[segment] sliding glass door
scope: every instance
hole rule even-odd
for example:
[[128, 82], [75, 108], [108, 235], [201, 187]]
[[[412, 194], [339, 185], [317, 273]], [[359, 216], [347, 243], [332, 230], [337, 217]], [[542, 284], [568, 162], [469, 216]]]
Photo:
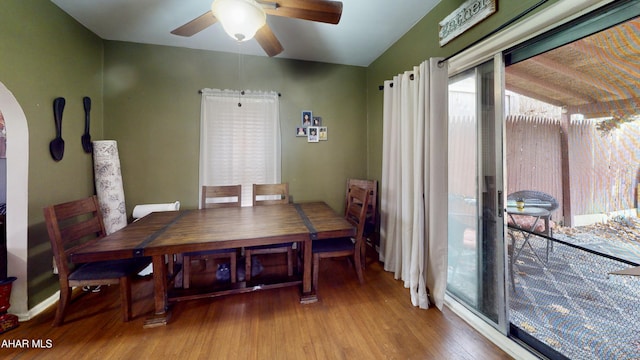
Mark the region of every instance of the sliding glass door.
[[[624, 299], [636, 298], [640, 287], [635, 266], [640, 265], [637, 237], [639, 186], [639, 123], [637, 69], [640, 47], [640, 3], [636, 0], [617, 0], [525, 42], [510, 33], [526, 34], [542, 30], [550, 25], [522, 24], [450, 61], [448, 140], [448, 293], [497, 329], [546, 357], [592, 359], [640, 358], [638, 332], [631, 319], [637, 311], [637, 302]], [[507, 229], [505, 213], [509, 193], [510, 213], [528, 208], [529, 214], [514, 215]], [[546, 201], [530, 196], [532, 192], [552, 195]], [[503, 51], [485, 63], [477, 64], [494, 51]], [[507, 252], [512, 252], [513, 262], [508, 261]], [[527, 191], [527, 198], [522, 198], [521, 191]]]
[[503, 175], [503, 142], [502, 137], [503, 119], [502, 102], [503, 64], [498, 55], [494, 59], [450, 78], [449, 85], [448, 158], [448, 240], [449, 248], [447, 289], [450, 294], [506, 335], [505, 282], [505, 257], [503, 237], [503, 207], [502, 203]]

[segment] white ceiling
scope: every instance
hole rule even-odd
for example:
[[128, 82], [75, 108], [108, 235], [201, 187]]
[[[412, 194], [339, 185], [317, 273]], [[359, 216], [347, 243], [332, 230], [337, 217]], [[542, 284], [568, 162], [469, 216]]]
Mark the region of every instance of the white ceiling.
[[[334, 25], [268, 15], [267, 22], [284, 47], [284, 51], [276, 57], [360, 66], [368, 66], [430, 11], [440, 0], [343, 0], [343, 12], [339, 25]], [[266, 56], [256, 41], [252, 39], [239, 45], [222, 31], [222, 26], [218, 23], [189, 38], [173, 35], [169, 32], [210, 10], [211, 0], [50, 0], [87, 28], [104, 39], [143, 43]]]

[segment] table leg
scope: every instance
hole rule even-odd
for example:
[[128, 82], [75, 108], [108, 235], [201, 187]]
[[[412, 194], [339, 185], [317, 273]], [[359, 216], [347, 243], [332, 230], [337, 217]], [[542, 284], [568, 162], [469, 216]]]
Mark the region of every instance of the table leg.
[[302, 294], [300, 302], [304, 304], [317, 302], [317, 295], [312, 292], [311, 276], [312, 258], [312, 242], [310, 238], [305, 240], [303, 244], [303, 275]]
[[165, 263], [163, 255], [155, 255], [152, 257], [153, 267], [154, 293], [155, 311], [153, 316], [145, 320], [144, 328], [148, 328], [166, 325], [169, 319], [170, 315], [168, 308], [167, 295], [167, 276]]
[[514, 256], [515, 252], [516, 240], [514, 235], [512, 231], [508, 229], [508, 234], [511, 239], [511, 245], [508, 250], [509, 257], [508, 259], [509, 263], [509, 267], [510, 277], [512, 288], [515, 292], [514, 264], [515, 265], [514, 263], [516, 259]]
[[[520, 231], [523, 236], [524, 240], [523, 245], [517, 250], [513, 259], [517, 259], [522, 251], [527, 244], [536, 259], [537, 258], [541, 263], [545, 264], [546, 262], [542, 260], [533, 247], [530, 241], [531, 234], [523, 231]], [[529, 231], [533, 233], [539, 220], [540, 220], [540, 216], [532, 216], [536, 218], [534, 222]], [[517, 223], [513, 217], [511, 217], [514, 222], [515, 226], [521, 227]], [[514, 244], [515, 247], [515, 241]], [[548, 252], [547, 255], [548, 258]]]
[[[549, 216], [545, 216], [544, 218], [545, 230], [547, 236], [551, 238], [552, 234], [550, 226], [550, 221]], [[553, 242], [551, 242], [547, 239], [546, 253], [546, 257], [547, 263], [549, 260], [549, 255], [550, 245], [552, 250], [553, 248]]]

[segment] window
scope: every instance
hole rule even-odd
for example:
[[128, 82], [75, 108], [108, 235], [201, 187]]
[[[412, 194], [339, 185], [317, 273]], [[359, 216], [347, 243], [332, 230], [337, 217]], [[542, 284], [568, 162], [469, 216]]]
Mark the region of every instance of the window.
[[200, 175], [199, 189], [204, 185], [242, 185], [242, 206], [252, 206], [252, 183], [279, 183], [281, 179], [281, 140], [279, 120], [279, 101], [278, 94], [274, 92], [257, 92], [210, 89], [203, 89], [202, 93], [201, 112]]

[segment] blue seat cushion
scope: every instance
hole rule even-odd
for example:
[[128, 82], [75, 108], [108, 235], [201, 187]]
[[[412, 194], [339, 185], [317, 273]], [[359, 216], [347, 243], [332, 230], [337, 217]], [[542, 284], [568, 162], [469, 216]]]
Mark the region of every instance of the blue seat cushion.
[[365, 222], [364, 233], [366, 234], [370, 234], [375, 232], [375, 225], [371, 223], [367, 222], [366, 224]]
[[291, 247], [293, 243], [279, 243], [277, 244], [273, 244], [254, 246], [248, 247], [246, 248], [252, 250], [261, 249], [276, 248], [287, 247]]
[[340, 238], [321, 240], [314, 240], [312, 243], [312, 253], [327, 252], [333, 252], [337, 251], [350, 250], [354, 248], [354, 243], [352, 239], [347, 237]]
[[235, 252], [237, 250], [233, 249], [219, 249], [215, 250], [211, 250], [199, 251], [185, 253], [185, 255], [190, 256], [202, 256], [218, 254], [230, 254]]
[[135, 258], [85, 263], [79, 265], [69, 276], [69, 280], [89, 280], [102, 279], [117, 278], [138, 273], [151, 263], [151, 257], [139, 257]]

